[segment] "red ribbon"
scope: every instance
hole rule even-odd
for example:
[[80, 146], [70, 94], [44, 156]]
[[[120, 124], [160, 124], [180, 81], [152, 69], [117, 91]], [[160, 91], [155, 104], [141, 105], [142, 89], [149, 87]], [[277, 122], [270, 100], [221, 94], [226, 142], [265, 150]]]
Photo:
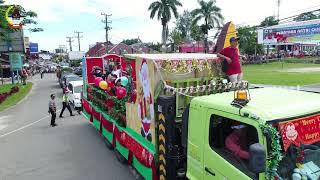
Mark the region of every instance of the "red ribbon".
[[112, 133], [113, 129], [113, 123], [109, 121], [102, 115], [101, 122], [102, 125], [107, 131]]
[[101, 116], [100, 112], [96, 111], [93, 107], [92, 110], [92, 114], [95, 119], [100, 122], [101, 120], [101, 118], [100, 120]]
[[83, 107], [87, 113], [91, 115], [92, 112], [91, 107], [87, 100], [83, 98], [82, 101]]

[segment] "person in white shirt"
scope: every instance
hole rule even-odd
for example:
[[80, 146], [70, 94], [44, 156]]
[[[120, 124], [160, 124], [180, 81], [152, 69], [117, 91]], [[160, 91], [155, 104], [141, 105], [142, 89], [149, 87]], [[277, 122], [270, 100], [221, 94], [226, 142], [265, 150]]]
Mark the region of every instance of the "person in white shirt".
[[51, 121], [50, 125], [53, 127], [57, 125], [55, 122], [56, 116], [56, 107], [55, 100], [55, 96], [56, 95], [52, 94], [50, 96], [49, 104], [49, 108], [48, 113], [52, 114], [51, 115]]

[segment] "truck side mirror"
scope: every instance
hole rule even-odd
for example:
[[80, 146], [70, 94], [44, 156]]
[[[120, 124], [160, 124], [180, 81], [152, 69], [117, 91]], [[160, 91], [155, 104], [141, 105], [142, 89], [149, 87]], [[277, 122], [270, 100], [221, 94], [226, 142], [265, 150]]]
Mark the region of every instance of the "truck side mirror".
[[256, 174], [260, 173], [265, 172], [266, 156], [266, 151], [263, 145], [259, 144], [260, 143], [256, 143], [251, 145], [250, 144], [249, 151], [250, 156], [249, 159], [249, 170], [254, 173]]

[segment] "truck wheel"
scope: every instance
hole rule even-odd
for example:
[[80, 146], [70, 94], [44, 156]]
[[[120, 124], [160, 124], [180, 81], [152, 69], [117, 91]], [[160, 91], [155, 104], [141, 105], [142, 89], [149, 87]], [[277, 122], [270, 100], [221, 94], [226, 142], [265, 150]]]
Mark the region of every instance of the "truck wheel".
[[126, 160], [116, 148], [114, 151], [117, 159], [121, 164], [125, 164], [126, 162]]
[[187, 175], [186, 174], [185, 170], [181, 168], [181, 169], [178, 170], [177, 174], [178, 178], [183, 178]]
[[106, 139], [104, 137], [104, 141], [106, 146], [109, 150], [112, 150], [113, 149], [113, 145]]
[[136, 169], [130, 165], [129, 164], [129, 168], [131, 172], [135, 179], [136, 180], [144, 180], [144, 179]]

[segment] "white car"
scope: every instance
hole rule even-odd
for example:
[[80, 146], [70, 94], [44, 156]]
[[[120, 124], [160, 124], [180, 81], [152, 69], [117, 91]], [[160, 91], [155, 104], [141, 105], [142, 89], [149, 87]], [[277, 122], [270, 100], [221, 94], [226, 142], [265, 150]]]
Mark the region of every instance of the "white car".
[[80, 109], [82, 108], [81, 97], [82, 90], [83, 86], [83, 81], [72, 81], [70, 82], [69, 83], [67, 87], [70, 92], [69, 94], [68, 92], [68, 98], [70, 102], [76, 110]]

